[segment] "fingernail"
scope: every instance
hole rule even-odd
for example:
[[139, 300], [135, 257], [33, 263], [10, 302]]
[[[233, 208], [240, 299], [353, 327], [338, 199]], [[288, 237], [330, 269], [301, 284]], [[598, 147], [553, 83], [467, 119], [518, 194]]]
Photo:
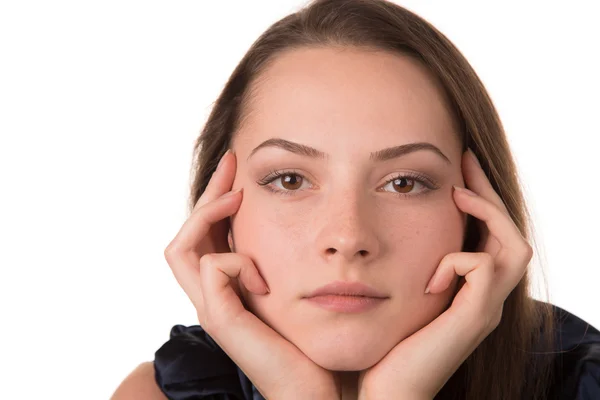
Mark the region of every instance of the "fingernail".
[[426, 294], [430, 293], [430, 289], [434, 282], [435, 282], [435, 278], [436, 276], [434, 273], [434, 275], [429, 282], [425, 290], [425, 294]]
[[227, 155], [228, 154], [230, 153], [230, 149], [228, 149], [221, 158], [217, 167], [217, 171], [222, 164], [224, 160]]
[[477, 195], [477, 194], [466, 188], [461, 187], [454, 185], [453, 186], [454, 188], [460, 192], [463, 192], [471, 196], [476, 197]]
[[238, 190], [228, 192], [222, 195], [221, 198], [225, 198], [230, 197], [240, 192], [243, 188], [236, 189]]
[[260, 286], [262, 286], [263, 293], [261, 294], [265, 295], [271, 292], [268, 286], [262, 277], [261, 278], [260, 282], [261, 280]]
[[468, 150], [471, 156], [478, 166], [481, 167], [481, 165], [477, 157], [471, 149], [472, 148], [468, 148]]

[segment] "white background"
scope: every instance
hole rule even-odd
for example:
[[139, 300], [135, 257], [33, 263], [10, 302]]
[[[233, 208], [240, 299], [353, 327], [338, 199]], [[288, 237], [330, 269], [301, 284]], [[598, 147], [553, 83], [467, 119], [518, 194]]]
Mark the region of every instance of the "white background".
[[[304, 1], [237, 1], [7, 1], [0, 4], [0, 277], [2, 398], [107, 399], [130, 371], [142, 361], [151, 361], [174, 324], [196, 324], [194, 308], [174, 279], [162, 253], [185, 219], [192, 145], [225, 81], [250, 45], [270, 24], [302, 5]], [[401, 3], [432, 22], [466, 55], [486, 85], [500, 113], [525, 184], [525, 192], [534, 213], [539, 249], [535, 265], [544, 265], [548, 273], [551, 301], [600, 328], [598, 239], [600, 222], [598, 176], [600, 64], [597, 54], [600, 32], [592, 2], [494, 2], [409, 0]]]

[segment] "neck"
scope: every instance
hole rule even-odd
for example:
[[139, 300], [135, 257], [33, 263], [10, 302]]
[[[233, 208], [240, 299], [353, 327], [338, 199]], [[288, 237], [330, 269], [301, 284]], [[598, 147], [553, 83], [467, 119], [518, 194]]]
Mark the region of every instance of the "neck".
[[341, 400], [358, 400], [358, 385], [359, 371], [339, 371], [335, 373], [340, 386]]

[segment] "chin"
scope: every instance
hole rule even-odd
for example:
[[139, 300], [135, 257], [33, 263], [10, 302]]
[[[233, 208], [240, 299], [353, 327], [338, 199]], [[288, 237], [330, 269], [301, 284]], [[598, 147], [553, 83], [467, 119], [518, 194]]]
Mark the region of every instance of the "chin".
[[[252, 295], [246, 297], [248, 309], [264, 322], [297, 348], [314, 363], [327, 370], [334, 371], [361, 371], [372, 367], [383, 359], [397, 344], [426, 325], [442, 312], [446, 304], [446, 299], [440, 296], [438, 298], [430, 297], [429, 304], [425, 304], [419, 299], [407, 305], [388, 304], [388, 308], [383, 307], [377, 312], [358, 314], [338, 314], [316, 311], [312, 308], [305, 308], [304, 303], [299, 307], [297, 302], [275, 301]], [[419, 314], [412, 311], [418, 307], [422, 309]], [[392, 321], [404, 321], [396, 324]]]
[[394, 343], [386, 344], [391, 340], [384, 340], [371, 332], [362, 334], [355, 332], [350, 333], [338, 332], [333, 332], [323, 333], [321, 330], [318, 336], [311, 337], [310, 335], [295, 341], [296, 346], [309, 358], [316, 364], [327, 370], [336, 371], [360, 371], [371, 367], [381, 360], [389, 351], [393, 347]]

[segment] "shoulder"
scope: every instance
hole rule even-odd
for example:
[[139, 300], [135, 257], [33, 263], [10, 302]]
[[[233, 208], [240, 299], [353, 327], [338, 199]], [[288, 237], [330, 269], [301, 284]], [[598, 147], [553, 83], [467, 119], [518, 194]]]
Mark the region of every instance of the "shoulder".
[[181, 325], [176, 325], [171, 328], [169, 338], [155, 353], [154, 365], [156, 382], [162, 391], [171, 399], [194, 398], [200, 399], [204, 398], [230, 400], [236, 399], [245, 400], [260, 399], [248, 379], [237, 366], [208, 334], [203, 329], [200, 325], [185, 326]]
[[556, 305], [552, 305], [554, 313], [556, 346], [555, 351], [553, 392], [563, 394], [560, 398], [577, 400], [600, 399], [600, 333], [597, 328], [570, 312]]
[[154, 367], [152, 362], [144, 362], [134, 369], [124, 380], [119, 386], [111, 397], [111, 400], [130, 400], [134, 399], [147, 400], [163, 400], [168, 399], [156, 384]]

